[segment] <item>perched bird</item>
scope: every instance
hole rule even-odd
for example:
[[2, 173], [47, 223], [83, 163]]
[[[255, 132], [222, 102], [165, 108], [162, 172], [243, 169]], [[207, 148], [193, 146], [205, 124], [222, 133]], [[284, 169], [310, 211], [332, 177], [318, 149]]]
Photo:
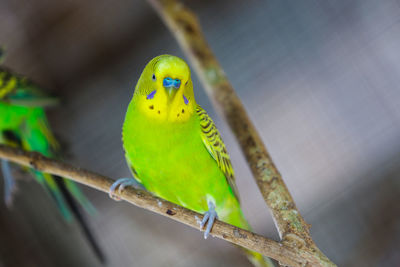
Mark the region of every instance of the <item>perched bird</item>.
[[[250, 229], [240, 207], [238, 191], [235, 184], [234, 173], [226, 148], [214, 123], [207, 113], [195, 101], [192, 82], [189, 67], [182, 59], [169, 55], [161, 55], [151, 60], [144, 69], [137, 83], [133, 97], [127, 110], [122, 132], [123, 144], [127, 162], [135, 179], [149, 191], [158, 196], [172, 202], [205, 215], [201, 224], [201, 228], [206, 227], [203, 237], [207, 238], [214, 222], [215, 218], [244, 229]], [[113, 196], [114, 192], [135, 184], [135, 180], [131, 178], [121, 178], [114, 183], [110, 189], [110, 195]], [[257, 266], [273, 266], [269, 259], [264, 259], [260, 254], [247, 250], [248, 258]]]
[[[56, 104], [58, 99], [47, 96], [35, 85], [26, 78], [16, 74], [3, 67], [0, 67], [0, 144], [4, 144], [23, 149], [27, 151], [34, 151], [39, 152], [47, 157], [55, 157], [59, 149], [59, 145], [51, 131], [45, 114], [44, 107]], [[87, 212], [94, 213], [94, 208], [81, 191], [77, 184], [68, 179], [65, 179], [31, 169], [27, 168], [25, 170], [31, 173], [39, 184], [51, 195], [65, 219], [69, 221], [74, 217], [79, 223], [86, 237], [100, 260], [104, 262], [104, 257], [80, 211], [76, 203], [77, 201]], [[4, 180], [4, 194], [6, 205], [11, 206], [13, 194], [16, 188], [16, 184], [13, 178], [9, 162], [3, 159], [1, 161], [1, 169]]]

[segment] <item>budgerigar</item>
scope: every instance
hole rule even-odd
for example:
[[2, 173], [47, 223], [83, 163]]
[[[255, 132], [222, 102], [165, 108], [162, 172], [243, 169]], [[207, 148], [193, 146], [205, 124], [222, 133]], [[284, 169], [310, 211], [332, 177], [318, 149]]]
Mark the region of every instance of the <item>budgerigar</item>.
[[[3, 67], [0, 67], [0, 143], [21, 148], [28, 151], [36, 151], [48, 157], [55, 157], [58, 150], [59, 145], [51, 131], [46, 118], [44, 107], [50, 105], [57, 103], [56, 99], [51, 97], [47, 97], [38, 87], [24, 77], [18, 75]], [[103, 261], [104, 257], [75, 202], [76, 201], [89, 212], [93, 213], [94, 209], [92, 205], [73, 181], [57, 177], [31, 169], [25, 169], [31, 173], [34, 177], [45, 189], [55, 201], [63, 216], [69, 221], [74, 217], [78, 220], [83, 231], [98, 257]], [[16, 185], [11, 172], [10, 163], [5, 160], [1, 160], [1, 168], [4, 179], [4, 195], [6, 204], [10, 206]]]
[[[207, 113], [195, 101], [192, 82], [189, 67], [182, 59], [169, 55], [161, 55], [151, 60], [144, 69], [137, 83], [134, 94], [127, 111], [122, 133], [126, 159], [135, 179], [149, 191], [162, 198], [205, 215], [200, 228], [206, 227], [203, 237], [207, 237], [216, 218], [244, 229], [250, 229], [240, 207], [238, 192], [235, 184], [234, 173], [226, 148], [214, 123]], [[250, 251], [245, 251], [249, 259], [257, 266], [273, 266], [269, 259], [264, 259], [260, 254]], [[117, 190], [136, 183], [132, 179], [123, 178], [116, 181], [110, 189], [111, 196]]]

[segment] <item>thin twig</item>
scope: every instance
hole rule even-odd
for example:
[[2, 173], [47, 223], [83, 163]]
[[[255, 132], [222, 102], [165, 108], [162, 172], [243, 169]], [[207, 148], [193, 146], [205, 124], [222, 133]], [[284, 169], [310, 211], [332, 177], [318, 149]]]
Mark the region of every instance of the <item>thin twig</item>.
[[311, 253], [321, 265], [331, 266], [335, 265], [317, 248], [310, 235], [309, 226], [302, 217], [278, 170], [275, 166], [258, 133], [239, 98], [235, 92], [205, 39], [195, 14], [186, 7], [178, 0], [148, 0], [169, 28], [187, 55], [214, 105], [227, 121], [237, 138], [251, 168], [254, 177], [267, 204], [272, 211], [282, 242], [298, 249], [300, 253]]
[[[47, 158], [36, 152], [28, 152], [0, 144], [0, 158], [44, 172], [70, 179], [77, 182], [107, 193], [114, 180], [102, 175], [69, 165], [56, 160]], [[258, 252], [264, 255], [275, 259], [286, 265], [295, 266], [302, 266], [310, 260], [297, 254], [292, 248], [275, 241], [220, 221], [216, 220], [212, 229], [211, 235], [235, 244]], [[154, 196], [148, 192], [143, 190], [131, 188], [126, 188], [121, 194], [116, 191], [115, 195], [132, 204], [178, 221], [199, 230], [198, 222], [202, 219], [203, 215]]]

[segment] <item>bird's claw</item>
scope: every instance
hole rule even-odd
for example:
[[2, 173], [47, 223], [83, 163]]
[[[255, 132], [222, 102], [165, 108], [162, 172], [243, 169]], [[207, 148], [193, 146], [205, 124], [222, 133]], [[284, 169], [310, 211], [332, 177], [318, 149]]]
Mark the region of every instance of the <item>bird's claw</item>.
[[218, 218], [217, 214], [215, 210], [215, 205], [211, 202], [208, 203], [209, 209], [205, 214], [200, 224], [200, 230], [203, 229], [206, 224], [207, 224], [206, 229], [204, 232], [204, 239], [207, 239], [209, 235], [216, 218]]
[[124, 189], [129, 186], [131, 186], [137, 188], [143, 188], [143, 187], [136, 179], [132, 178], [120, 178], [112, 184], [109, 190], [109, 197], [117, 201], [121, 201], [120, 197], [116, 196], [115, 193], [118, 187], [118, 193], [121, 194]]

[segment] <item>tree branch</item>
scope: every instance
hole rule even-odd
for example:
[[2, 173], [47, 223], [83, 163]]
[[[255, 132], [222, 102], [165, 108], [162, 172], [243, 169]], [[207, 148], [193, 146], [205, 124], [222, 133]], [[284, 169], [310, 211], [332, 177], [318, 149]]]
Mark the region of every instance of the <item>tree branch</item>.
[[237, 138], [249, 164], [254, 177], [267, 204], [272, 211], [282, 242], [303, 252], [310, 253], [322, 267], [335, 265], [317, 248], [310, 235], [309, 226], [302, 217], [280, 174], [265, 147], [256, 129], [248, 116], [244, 107], [214, 55], [202, 33], [200, 25], [194, 13], [187, 8], [178, 0], [148, 0], [163, 20], [187, 55], [214, 105], [227, 121]]
[[[114, 180], [96, 173], [81, 169], [59, 161], [47, 158], [36, 152], [28, 152], [0, 144], [0, 158], [44, 172], [70, 179], [77, 182], [107, 193]], [[267, 256], [275, 259], [283, 264], [293, 266], [303, 266], [310, 260], [295, 252], [292, 248], [275, 241], [220, 221], [216, 220], [212, 229], [211, 235], [248, 249], [253, 250]], [[154, 196], [147, 191], [136, 189], [130, 187], [125, 189], [120, 195], [117, 191], [116, 195], [122, 199], [134, 205], [165, 216], [199, 230], [198, 222], [202, 220], [203, 215]]]

